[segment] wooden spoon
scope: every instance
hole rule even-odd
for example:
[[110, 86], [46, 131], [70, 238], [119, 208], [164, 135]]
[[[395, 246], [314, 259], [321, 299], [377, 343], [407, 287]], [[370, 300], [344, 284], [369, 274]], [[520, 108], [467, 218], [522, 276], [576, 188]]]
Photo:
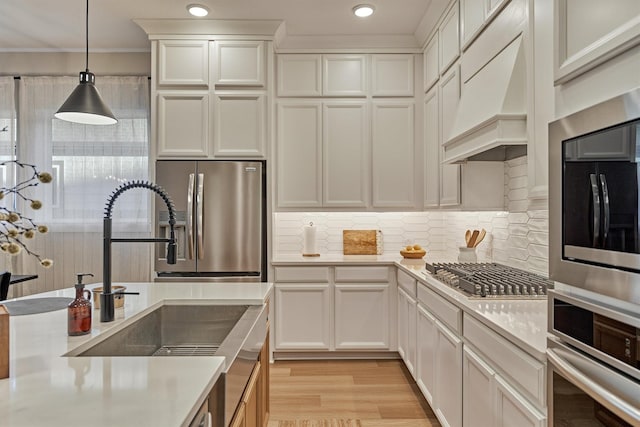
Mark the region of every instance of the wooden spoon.
[[465, 242], [467, 246], [468, 247], [471, 236], [471, 230], [467, 229], [465, 233]]
[[477, 239], [479, 235], [479, 231], [474, 229], [467, 245], [468, 248], [472, 248], [476, 246], [475, 245]]
[[482, 229], [479, 234], [477, 238], [473, 247], [477, 247], [482, 241], [486, 235], [486, 230], [484, 229]]

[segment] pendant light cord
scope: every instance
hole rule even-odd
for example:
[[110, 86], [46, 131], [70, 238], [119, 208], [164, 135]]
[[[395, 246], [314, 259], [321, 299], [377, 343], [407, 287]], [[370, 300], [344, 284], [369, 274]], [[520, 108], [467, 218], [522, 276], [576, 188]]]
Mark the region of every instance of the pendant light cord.
[[86, 33], [85, 31], [86, 38], [85, 36], [86, 42], [86, 70], [87, 74], [89, 72], [88, 65], [88, 53], [89, 55], [88, 48], [88, 34], [89, 26], [88, 22], [89, 16], [89, 0], [86, 0], [86, 17], [85, 21], [86, 25]]

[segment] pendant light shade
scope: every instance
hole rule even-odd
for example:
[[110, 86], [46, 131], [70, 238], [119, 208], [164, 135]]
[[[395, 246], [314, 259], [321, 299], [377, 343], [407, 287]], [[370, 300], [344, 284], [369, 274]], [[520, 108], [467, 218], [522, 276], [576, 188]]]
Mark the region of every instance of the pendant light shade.
[[85, 71], [79, 73], [79, 84], [72, 92], [67, 99], [54, 115], [57, 119], [84, 124], [99, 125], [108, 125], [117, 123], [117, 120], [110, 109], [102, 99], [95, 85], [95, 75], [89, 71], [88, 66], [88, 0], [86, 0], [86, 67]]

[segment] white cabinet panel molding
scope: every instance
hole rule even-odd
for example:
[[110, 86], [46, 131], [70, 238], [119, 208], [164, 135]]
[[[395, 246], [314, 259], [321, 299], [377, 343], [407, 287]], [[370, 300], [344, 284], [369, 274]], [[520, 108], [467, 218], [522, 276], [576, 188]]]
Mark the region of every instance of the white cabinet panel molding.
[[357, 284], [351, 285], [335, 284], [335, 349], [389, 349], [389, 284]]
[[366, 96], [367, 92], [367, 59], [366, 55], [331, 54], [323, 56], [323, 96]]
[[277, 108], [277, 120], [278, 126], [276, 147], [277, 171], [277, 203], [279, 207], [322, 207], [322, 102], [310, 101], [300, 101], [298, 102], [279, 102]]
[[373, 103], [372, 125], [373, 132], [372, 139], [373, 161], [373, 207], [403, 207], [410, 208], [415, 206], [415, 197], [414, 190], [415, 174], [414, 109], [414, 102], [386, 101], [378, 101]]
[[459, 15], [458, 10], [459, 6], [457, 2], [455, 2], [445, 16], [439, 28], [439, 41], [440, 47], [439, 52], [440, 58], [439, 56], [440, 73], [442, 74], [446, 72], [459, 56], [460, 49], [459, 24]]
[[331, 333], [331, 288], [329, 284], [304, 284], [300, 285], [290, 284], [283, 285], [279, 284], [275, 288], [275, 346], [277, 350], [293, 349], [322, 350], [329, 350], [331, 345], [330, 341]]
[[368, 203], [368, 185], [370, 173], [370, 164], [369, 135], [367, 105], [362, 101], [339, 101], [337, 102], [324, 102], [323, 110], [323, 206], [330, 207], [366, 207]]
[[439, 86], [435, 85], [425, 96], [423, 112], [424, 116], [423, 126], [424, 150], [424, 207], [435, 207], [439, 206], [440, 196], [439, 186], [440, 186], [441, 155], [439, 116]]
[[563, 84], [606, 61], [640, 43], [640, 3], [636, 0], [618, 0], [614, 4], [597, 0], [557, 0], [555, 4], [555, 49], [556, 53], [555, 64], [555, 84]]
[[279, 54], [277, 57], [277, 95], [281, 97], [308, 96], [322, 96], [322, 56], [319, 54]]
[[414, 96], [414, 56], [410, 54], [395, 54], [381, 55], [372, 55], [372, 76], [371, 80], [372, 84], [371, 92], [371, 96]]
[[173, 91], [171, 92], [159, 92], [157, 96], [158, 113], [157, 152], [158, 157], [207, 157], [209, 153], [208, 125], [209, 121], [209, 101], [208, 92], [201, 92], [191, 91], [185, 92]]
[[214, 105], [214, 156], [264, 157], [265, 151], [266, 122], [265, 115], [265, 94], [238, 93], [225, 95], [216, 94]]
[[436, 32], [430, 41], [426, 45], [423, 56], [424, 66], [423, 65], [424, 91], [426, 92], [436, 83], [439, 77], [439, 42], [438, 33]]
[[195, 86], [207, 86], [209, 83], [209, 76], [208, 41], [188, 40], [160, 40], [158, 43], [158, 85]]
[[[458, 65], [454, 65], [449, 73], [442, 77], [439, 82], [440, 100], [440, 158], [444, 160], [444, 149], [442, 145], [447, 139], [454, 123], [460, 96], [460, 74]], [[440, 206], [454, 206], [461, 204], [460, 171], [460, 165], [451, 164], [441, 165], [440, 186]]]
[[260, 41], [215, 41], [215, 86], [250, 86], [263, 87], [265, 84], [265, 51], [264, 42]]

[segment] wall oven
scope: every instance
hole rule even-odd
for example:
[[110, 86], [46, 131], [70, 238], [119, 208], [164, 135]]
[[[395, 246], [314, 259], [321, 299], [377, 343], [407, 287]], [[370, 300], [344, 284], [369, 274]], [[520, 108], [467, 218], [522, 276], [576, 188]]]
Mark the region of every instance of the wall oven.
[[628, 427], [640, 425], [640, 318], [637, 313], [621, 312], [585, 298], [572, 296], [555, 291], [549, 291], [549, 332], [547, 358], [548, 406], [549, 426], [577, 427], [584, 426]]
[[581, 288], [622, 301], [640, 304], [640, 172], [640, 88], [551, 123], [549, 129], [549, 259], [550, 276], [553, 280]]

